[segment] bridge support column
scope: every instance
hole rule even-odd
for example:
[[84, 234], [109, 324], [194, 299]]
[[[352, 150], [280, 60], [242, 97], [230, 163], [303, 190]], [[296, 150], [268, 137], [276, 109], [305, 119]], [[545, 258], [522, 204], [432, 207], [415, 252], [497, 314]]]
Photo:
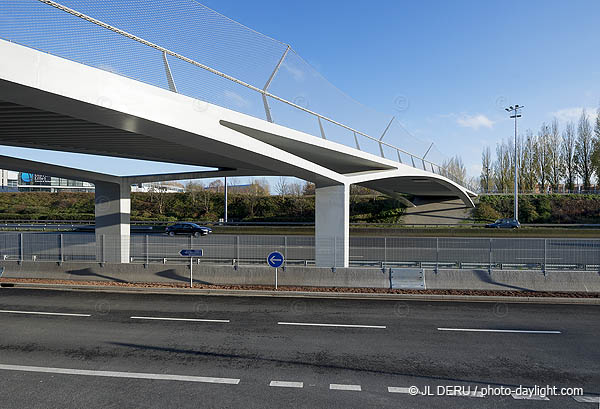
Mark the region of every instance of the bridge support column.
[[317, 267], [348, 267], [349, 263], [349, 185], [337, 185], [328, 187], [316, 188], [315, 209], [315, 254]]
[[97, 248], [97, 260], [101, 262], [116, 263], [130, 263], [130, 211], [131, 207], [130, 198], [130, 185], [121, 183], [95, 182], [95, 229]]

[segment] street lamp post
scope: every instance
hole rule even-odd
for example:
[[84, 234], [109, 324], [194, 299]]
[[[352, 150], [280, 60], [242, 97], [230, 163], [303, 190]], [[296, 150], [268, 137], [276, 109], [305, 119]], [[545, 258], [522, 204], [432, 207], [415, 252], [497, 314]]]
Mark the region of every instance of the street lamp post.
[[517, 119], [521, 117], [520, 110], [525, 107], [517, 104], [504, 109], [511, 114], [509, 118], [514, 119], [514, 135], [515, 139], [514, 144], [514, 219], [518, 222], [518, 167], [517, 144]]

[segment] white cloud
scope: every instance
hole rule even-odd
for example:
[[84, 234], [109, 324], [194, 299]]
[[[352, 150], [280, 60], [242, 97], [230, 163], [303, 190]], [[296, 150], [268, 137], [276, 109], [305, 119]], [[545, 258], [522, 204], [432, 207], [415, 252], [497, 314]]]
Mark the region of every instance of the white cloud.
[[242, 107], [241, 108], [249, 106], [250, 104], [247, 100], [240, 95], [234, 92], [229, 90], [225, 90], [224, 93], [225, 98], [234, 104], [238, 107]]
[[596, 109], [592, 107], [574, 107], [570, 108], [567, 108], [559, 110], [555, 112], [551, 113], [551, 116], [556, 117], [560, 122], [565, 123], [571, 121], [576, 122], [581, 115], [583, 109], [585, 109], [587, 114], [589, 118], [595, 117], [596, 113]]
[[459, 125], [463, 127], [467, 127], [472, 129], [477, 130], [482, 127], [488, 128], [492, 129], [494, 122], [482, 114], [472, 116], [464, 114], [456, 120]]
[[304, 71], [298, 68], [293, 66], [290, 64], [286, 62], [284, 62], [281, 66], [287, 70], [292, 76], [296, 81], [302, 81], [304, 78]]

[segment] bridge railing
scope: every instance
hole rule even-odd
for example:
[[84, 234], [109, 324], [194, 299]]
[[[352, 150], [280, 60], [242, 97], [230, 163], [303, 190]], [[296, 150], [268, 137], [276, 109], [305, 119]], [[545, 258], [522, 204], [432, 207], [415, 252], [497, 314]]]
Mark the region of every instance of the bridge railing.
[[[391, 119], [360, 104], [336, 88], [308, 64], [288, 45], [268, 37], [227, 18], [193, 0], [175, 0], [167, 2], [156, 0], [91, 2], [82, 0], [4, 0], [0, 17], [0, 37], [59, 56], [113, 72], [198, 99], [196, 110], [205, 110], [202, 100], [271, 121], [415, 167], [450, 177], [433, 156], [442, 154], [409, 133], [398, 120]], [[404, 149], [384, 140], [399, 137], [411, 148]], [[407, 110], [408, 104], [401, 96], [395, 104], [398, 111]], [[412, 154], [409, 150], [421, 150], [425, 155]], [[110, 107], [111, 101], [107, 100], [100, 102]]]

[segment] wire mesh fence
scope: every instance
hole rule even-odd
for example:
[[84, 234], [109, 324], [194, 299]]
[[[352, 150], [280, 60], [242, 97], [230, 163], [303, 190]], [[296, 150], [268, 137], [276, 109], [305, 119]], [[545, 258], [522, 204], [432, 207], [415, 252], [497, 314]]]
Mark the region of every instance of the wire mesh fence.
[[[169, 236], [158, 234], [138, 234], [120, 237], [105, 236], [92, 233], [8, 233], [0, 233], [0, 257], [4, 260], [36, 262], [161, 263], [165, 264], [188, 263], [190, 258], [180, 256], [180, 250], [203, 250], [203, 256], [197, 259], [197, 263], [240, 265], [266, 265], [267, 254], [277, 250], [285, 256], [285, 266], [314, 266], [316, 257], [325, 247], [336, 254], [330, 254], [331, 267], [343, 266], [344, 244], [341, 240], [335, 243], [316, 241], [313, 236], [243, 235], [212, 235], [200, 237], [184, 236]], [[369, 237], [352, 237], [349, 241], [349, 252], [350, 266], [386, 268], [399, 267], [447, 268], [519, 269], [556, 270], [600, 270], [600, 239], [581, 239], [447, 238]]]
[[[320, 74], [288, 45], [238, 23], [193, 0], [107, 0], [100, 2], [85, 0], [3, 0], [0, 16], [0, 38], [192, 97], [296, 129], [421, 169], [443, 174], [444, 170], [439, 166], [446, 158], [441, 152], [413, 135], [398, 120], [364, 106], [337, 88]], [[401, 96], [390, 102], [396, 111], [408, 109], [408, 100]], [[402, 142], [402, 147], [392, 144]]]

